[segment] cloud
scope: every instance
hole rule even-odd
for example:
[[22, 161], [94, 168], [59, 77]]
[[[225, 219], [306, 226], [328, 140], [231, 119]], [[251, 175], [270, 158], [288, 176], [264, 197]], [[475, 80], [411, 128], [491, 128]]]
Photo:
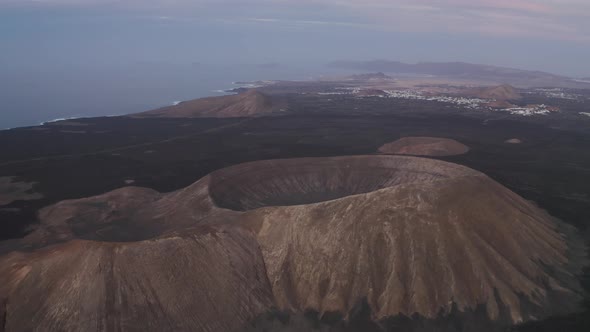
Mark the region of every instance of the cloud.
[[590, 42], [590, 1], [586, 0], [17, 0], [0, 0], [0, 4], [39, 6], [72, 6], [90, 8], [97, 6], [129, 11], [154, 11], [153, 15], [166, 17], [194, 15], [196, 16], [217, 15], [219, 19], [248, 21], [253, 24], [260, 23], [278, 23], [322, 26], [331, 25], [363, 28], [379, 26], [384, 29], [413, 32], [446, 32], [454, 34], [477, 34], [484, 36], [523, 38], [535, 38], [555, 40], [572, 40], [582, 42]]
[[443, 0], [439, 1], [429, 0], [400, 0], [396, 1], [374, 0], [368, 0], [363, 2], [352, 0], [333, 1], [349, 8], [392, 28], [402, 31], [440, 32], [445, 31], [456, 34], [478, 34], [484, 36], [523, 38], [533, 38], [555, 40], [566, 40], [582, 42], [590, 42], [590, 1], [570, 0], [476, 0]]
[[288, 26], [292, 27], [301, 26], [330, 26], [341, 27], [364, 28], [379, 28], [378, 26], [368, 23], [360, 23], [348, 22], [325, 20], [304, 20], [290, 19], [268, 18], [249, 18], [245, 20], [247, 21], [260, 23], [267, 24], [279, 24], [282, 26]]

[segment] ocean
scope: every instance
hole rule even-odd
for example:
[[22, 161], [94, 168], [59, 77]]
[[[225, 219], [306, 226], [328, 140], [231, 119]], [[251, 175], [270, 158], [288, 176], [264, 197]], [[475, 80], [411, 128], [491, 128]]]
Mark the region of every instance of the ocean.
[[280, 79], [285, 80], [307, 80], [316, 78], [320, 75], [331, 74], [328, 68], [299, 67], [280, 65], [204, 65], [200, 64], [180, 65], [144, 63], [124, 66], [68, 66], [45, 68], [41, 66], [22, 68], [4, 68], [0, 70], [0, 129], [31, 126], [58, 119], [121, 115], [149, 110], [187, 100], [208, 96], [223, 95], [225, 90], [237, 87], [231, 82]]

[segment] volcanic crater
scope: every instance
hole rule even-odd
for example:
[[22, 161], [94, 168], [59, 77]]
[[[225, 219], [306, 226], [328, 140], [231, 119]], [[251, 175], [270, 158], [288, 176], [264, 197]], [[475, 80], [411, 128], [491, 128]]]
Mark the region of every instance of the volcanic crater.
[[209, 192], [215, 204], [220, 207], [238, 211], [252, 210], [260, 207], [302, 205], [338, 199], [343, 197], [367, 193], [402, 184], [429, 182], [450, 177], [466, 171], [457, 169], [449, 164], [443, 165], [435, 165], [431, 168], [423, 167], [423, 160], [362, 157], [350, 157], [346, 158], [327, 158], [321, 159], [311, 158], [262, 161], [240, 165], [212, 173], [210, 177]]
[[[410, 156], [364, 156], [288, 159], [250, 162], [215, 171], [186, 188], [165, 195], [146, 189], [129, 187], [97, 197], [62, 202], [41, 211], [41, 225], [23, 241], [31, 247], [66, 241], [35, 253], [19, 253], [0, 258], [0, 297], [10, 303], [6, 310], [7, 326], [21, 326], [31, 314], [27, 308], [36, 307], [35, 326], [63, 326], [62, 319], [69, 328], [88, 329], [88, 316], [100, 321], [106, 309], [121, 313], [108, 319], [106, 327], [132, 323], [140, 330], [162, 330], [161, 322], [200, 331], [235, 331], [277, 308], [294, 315], [313, 310], [323, 315], [339, 312], [346, 321], [361, 299], [366, 302], [375, 323], [399, 315], [434, 319], [483, 307], [486, 318], [500, 327], [576, 310], [581, 288], [575, 277], [581, 264], [570, 255], [569, 244], [578, 245], [558, 220], [478, 171], [441, 161]], [[80, 287], [54, 296], [40, 296], [53, 290], [52, 285], [73, 283], [81, 273], [91, 273], [96, 283], [107, 285], [103, 288]], [[182, 303], [170, 307], [170, 294], [200, 294], [206, 287], [209, 304], [204, 309], [201, 298], [183, 297]], [[136, 279], [130, 261], [149, 267], [150, 279]], [[118, 227], [143, 233], [120, 244]], [[70, 315], [78, 310], [84, 297], [96, 299], [82, 314]], [[145, 321], [139, 311], [155, 310], [159, 320]], [[78, 237], [97, 240], [80, 244]], [[65, 249], [77, 245], [77, 255]], [[151, 289], [146, 298], [138, 289]], [[195, 309], [207, 313], [195, 317]], [[117, 286], [117, 294], [108, 290]], [[210, 251], [205, 245], [215, 243]]]

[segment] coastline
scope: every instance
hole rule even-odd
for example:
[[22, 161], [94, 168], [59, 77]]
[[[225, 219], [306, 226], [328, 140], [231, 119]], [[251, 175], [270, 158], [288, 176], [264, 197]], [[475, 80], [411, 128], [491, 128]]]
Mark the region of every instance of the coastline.
[[[0, 129], [0, 132], [5, 131], [33, 127], [41, 126], [62, 121], [72, 120], [84, 118], [101, 117], [109, 117], [122, 116], [134, 113], [125, 113], [121, 114], [101, 115], [94, 115], [90, 114], [86, 115], [78, 115], [55, 118], [39, 122], [35, 124], [26, 125], [13, 127], [9, 127]], [[261, 81], [251, 82], [235, 82], [236, 81], [230, 83], [234, 86], [228, 88], [213, 90], [209, 91], [213, 93], [197, 98], [205, 98], [215, 96], [229, 95], [236, 94], [235, 89], [244, 88], [256, 88], [264, 86], [256, 83]], [[152, 109], [156, 109], [160, 107], [175, 106], [181, 103], [190, 99], [184, 100], [175, 100], [170, 103], [163, 105], [155, 105], [150, 108]], [[264, 81], [267, 82], [275, 82], [273, 81]]]

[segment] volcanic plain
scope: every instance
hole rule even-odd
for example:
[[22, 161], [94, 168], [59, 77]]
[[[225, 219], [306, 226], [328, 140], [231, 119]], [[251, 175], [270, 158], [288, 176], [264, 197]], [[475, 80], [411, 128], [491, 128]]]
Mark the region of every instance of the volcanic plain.
[[[391, 98], [381, 93], [348, 94], [332, 93], [352, 83], [347, 82], [282, 82], [234, 96], [182, 103], [176, 106], [127, 117], [93, 118], [0, 132], [0, 176], [22, 183], [19, 197], [0, 206], [3, 241], [0, 245], [0, 315], [4, 331], [35, 330], [358, 331], [500, 331], [510, 328], [525, 331], [551, 331], [568, 325], [568, 331], [588, 330], [585, 242], [589, 240], [590, 120], [578, 116], [590, 103], [521, 90], [515, 103], [556, 105], [561, 111], [529, 115], [468, 108], [435, 100]], [[431, 140], [418, 142], [420, 153], [379, 149], [395, 141], [416, 143], [416, 138]], [[454, 153], [432, 153], [432, 143]], [[398, 154], [424, 155], [429, 158], [407, 157]], [[518, 137], [520, 144], [504, 143]], [[567, 91], [580, 96], [584, 91]]]

